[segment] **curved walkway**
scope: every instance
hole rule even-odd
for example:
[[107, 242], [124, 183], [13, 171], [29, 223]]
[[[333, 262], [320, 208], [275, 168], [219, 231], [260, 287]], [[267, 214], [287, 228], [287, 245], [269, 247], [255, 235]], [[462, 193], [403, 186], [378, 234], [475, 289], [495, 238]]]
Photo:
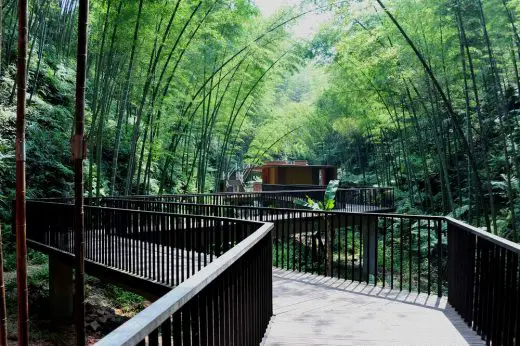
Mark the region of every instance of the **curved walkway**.
[[263, 341], [263, 345], [481, 345], [486, 344], [462, 320], [448, 303], [446, 298], [379, 288], [367, 284], [329, 278], [309, 274], [273, 269], [273, 294], [274, 314]]

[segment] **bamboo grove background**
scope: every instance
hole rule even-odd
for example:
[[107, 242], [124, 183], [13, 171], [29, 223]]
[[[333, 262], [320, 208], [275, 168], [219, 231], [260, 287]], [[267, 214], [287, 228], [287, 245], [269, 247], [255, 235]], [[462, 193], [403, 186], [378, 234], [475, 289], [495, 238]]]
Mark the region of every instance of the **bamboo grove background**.
[[[410, 213], [450, 214], [518, 242], [520, 237], [519, 222], [520, 163], [519, 146], [520, 37], [518, 31], [519, 0], [416, 0], [303, 1], [300, 7], [282, 9], [266, 19], [250, 0], [209, 1], [163, 0], [93, 0], [91, 4], [86, 126], [88, 153], [85, 170], [87, 196], [215, 191], [222, 176], [267, 159], [297, 159], [339, 165], [343, 185], [396, 186], [398, 211]], [[28, 197], [72, 196], [73, 174], [69, 145], [73, 127], [77, 2], [73, 0], [29, 0], [27, 159]], [[16, 38], [16, 0], [1, 0], [0, 89], [0, 191], [3, 219], [9, 219], [9, 199], [14, 196], [14, 146]], [[311, 37], [300, 38], [292, 29], [302, 13], [314, 8], [312, 13], [325, 12], [332, 18]]]

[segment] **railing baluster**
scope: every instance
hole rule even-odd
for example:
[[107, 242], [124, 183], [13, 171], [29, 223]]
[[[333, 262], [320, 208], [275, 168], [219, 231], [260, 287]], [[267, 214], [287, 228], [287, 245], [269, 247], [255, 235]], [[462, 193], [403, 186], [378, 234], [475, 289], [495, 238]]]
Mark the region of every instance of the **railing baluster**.
[[[295, 218], [292, 220], [293, 224], [293, 235], [294, 251], [298, 250], [298, 260], [295, 259], [293, 267], [293, 271], [296, 271], [297, 266], [299, 272], [303, 271], [302, 270], [302, 252], [304, 248], [302, 240], [303, 232], [304, 225], [306, 221], [301, 210], [295, 210], [293, 214]], [[298, 241], [296, 241], [296, 237], [298, 234]], [[296, 261], [298, 264], [296, 265]], [[296, 252], [295, 255], [296, 257]]]
[[185, 306], [181, 309], [182, 313], [182, 344], [185, 345], [191, 345], [191, 340], [193, 332], [192, 328], [191, 317], [191, 307], [192, 306], [189, 305]]
[[390, 288], [394, 290], [394, 279], [395, 275], [394, 266], [394, 245], [395, 247], [394, 241], [395, 233], [394, 235], [395, 220], [392, 216], [390, 219], [391, 226], [390, 233], [390, 284]]
[[404, 290], [403, 289], [403, 281], [404, 255], [404, 226], [403, 217], [399, 217], [400, 233], [400, 250], [399, 254], [400, 260], [399, 258], [400, 268], [400, 291]]
[[188, 270], [190, 276], [194, 275], [196, 270], [196, 262], [195, 264], [196, 257], [196, 253], [195, 253], [197, 233], [195, 227], [196, 229], [196, 223], [195, 218], [191, 217], [189, 219], [189, 233], [188, 237], [189, 241], [189, 249], [191, 261], [191, 270], [192, 271]]
[[[341, 221], [340, 216], [337, 221], [337, 229], [335, 232], [337, 235], [337, 251], [338, 255], [337, 264], [337, 278], [340, 279], [341, 271]], [[333, 218], [335, 218], [338, 216], [334, 215]]]
[[[366, 218], [365, 227], [366, 231], [366, 248], [365, 245], [364, 241], [363, 244], [364, 247], [363, 252], [363, 262], [365, 259], [365, 255], [366, 257], [366, 262], [367, 263], [363, 263], [364, 266], [366, 264], [366, 283], [368, 284], [370, 283], [371, 265], [371, 242], [371, 231], [370, 227], [371, 225], [368, 218]], [[363, 230], [363, 228], [361, 233], [365, 233]]]
[[408, 291], [412, 291], [412, 272], [413, 274], [412, 265], [412, 249], [413, 245], [412, 238], [412, 220], [408, 218]]
[[218, 317], [219, 337], [219, 344], [223, 346], [228, 344], [226, 338], [226, 328], [227, 324], [225, 318], [225, 302], [224, 304], [225, 294], [224, 288], [225, 286], [225, 276], [223, 276], [219, 283], [217, 290], [218, 304], [218, 313], [219, 319]]
[[154, 276], [155, 264], [155, 235], [152, 229], [152, 218], [150, 214], [146, 214], [145, 221], [145, 230], [147, 237], [147, 241], [145, 245], [147, 256], [146, 269], [147, 267], [147, 278], [148, 278], [153, 280]]
[[161, 328], [161, 346], [172, 346], [172, 327], [170, 318], [169, 318], [164, 322], [162, 323]]
[[418, 273], [417, 284], [417, 289], [418, 293], [421, 293], [421, 242], [421, 220], [418, 220], [417, 223], [418, 227], [417, 234], [417, 264], [418, 268], [417, 269]]
[[189, 277], [189, 273], [186, 273], [189, 266], [189, 256], [188, 258], [189, 253], [187, 249], [187, 234], [189, 225], [188, 222], [189, 222], [188, 218], [179, 218], [179, 222], [178, 229], [181, 234], [182, 243], [181, 248], [180, 258], [181, 262], [180, 269], [181, 273], [180, 274], [180, 282], [183, 282], [185, 279], [185, 277]]
[[505, 267], [504, 258], [505, 249], [496, 246], [496, 254], [498, 258], [498, 264], [495, 269], [497, 281], [496, 282], [496, 286], [494, 294], [494, 314], [495, 312], [494, 325], [495, 328], [493, 342], [499, 345], [503, 344], [502, 339], [502, 333], [503, 325], [502, 314], [504, 310], [503, 298], [504, 278], [504, 271]]
[[197, 270], [200, 271], [202, 267], [202, 244], [204, 240], [203, 239], [203, 228], [202, 219], [195, 219], [196, 221], [197, 228], [195, 232], [195, 236], [197, 237], [197, 243], [196, 241], [197, 247], [198, 256], [197, 261]]
[[159, 344], [159, 332], [156, 328], [148, 337], [148, 345], [151, 346], [158, 346]]
[[[513, 295], [515, 298], [517, 304], [512, 306], [515, 310], [514, 316], [511, 320], [513, 326], [516, 326], [516, 332], [514, 335], [517, 346], [520, 342], [520, 273], [519, 258], [520, 256], [518, 252], [514, 254], [513, 267], [514, 276], [513, 283], [516, 283], [516, 294], [515, 291]], [[511, 332], [514, 333], [514, 331]]]
[[354, 282], [355, 278], [354, 259], [356, 254], [355, 247], [355, 233], [357, 228], [357, 224], [356, 221], [357, 217], [354, 215], [352, 216], [351, 233], [352, 246], [351, 261], [351, 278]]
[[282, 211], [280, 211], [280, 215], [277, 217], [281, 218], [281, 247], [281, 268], [287, 268], [285, 267], [289, 265], [283, 266], [286, 262], [287, 251], [286, 250], [286, 239], [287, 229], [285, 219], [285, 213], [282, 209]]
[[348, 276], [348, 236], [349, 222], [352, 218], [351, 216], [347, 216], [347, 215], [348, 214], [344, 213], [342, 214], [344, 229], [344, 239], [345, 237], [344, 246], [344, 279], [347, 280]]
[[383, 235], [382, 250], [383, 254], [382, 259], [383, 260], [382, 267], [382, 285], [384, 289], [386, 286], [386, 253], [387, 223], [387, 217], [383, 217]]
[[365, 264], [363, 263], [364, 257], [364, 251], [366, 251], [366, 249], [364, 249], [363, 236], [363, 216], [359, 214], [359, 225], [358, 229], [359, 233], [358, 232], [359, 238], [359, 276], [358, 281], [361, 282], [363, 281], [363, 276], [364, 266]]
[[431, 226], [430, 219], [428, 219], [427, 224], [427, 266], [428, 274], [427, 282], [428, 286], [427, 287], [428, 295], [431, 295]]
[[442, 222], [441, 220], [437, 220], [436, 224], [437, 240], [437, 257], [438, 255], [437, 262], [437, 295], [442, 298], [443, 294], [442, 276], [443, 274], [442, 270], [443, 252], [443, 248], [442, 244], [443, 240], [442, 226]]
[[[510, 251], [504, 250], [505, 261], [505, 281], [504, 292], [503, 292], [505, 299], [503, 300], [504, 304], [503, 316], [502, 317], [504, 325], [503, 338], [503, 344], [514, 344], [511, 331], [515, 327], [511, 323], [511, 321], [514, 321], [513, 308], [515, 305], [515, 298], [517, 298], [512, 295], [516, 293], [513, 284], [513, 256], [514, 254]], [[509, 303], [506, 299], [509, 297], [511, 297]]]

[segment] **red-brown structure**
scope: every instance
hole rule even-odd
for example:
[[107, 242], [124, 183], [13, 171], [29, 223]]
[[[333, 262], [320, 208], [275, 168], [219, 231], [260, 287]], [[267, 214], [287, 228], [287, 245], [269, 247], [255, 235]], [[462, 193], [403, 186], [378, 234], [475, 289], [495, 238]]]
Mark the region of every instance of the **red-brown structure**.
[[298, 160], [293, 162], [281, 161], [273, 161], [264, 163], [262, 170], [262, 186], [264, 191], [269, 190], [294, 189], [326, 186], [329, 181], [337, 178], [337, 167], [328, 165], [310, 165], [305, 161]]

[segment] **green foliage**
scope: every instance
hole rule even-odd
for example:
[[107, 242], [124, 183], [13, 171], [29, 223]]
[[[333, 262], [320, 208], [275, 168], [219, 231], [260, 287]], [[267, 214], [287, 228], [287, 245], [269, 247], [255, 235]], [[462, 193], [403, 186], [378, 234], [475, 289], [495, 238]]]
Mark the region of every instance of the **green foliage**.
[[128, 310], [139, 311], [145, 308], [146, 300], [142, 297], [138, 295], [128, 291], [122, 289], [116, 286], [108, 284], [105, 288], [104, 293], [108, 299], [109, 299], [118, 307]]
[[307, 208], [318, 211], [329, 211], [334, 209], [336, 193], [339, 186], [339, 180], [331, 180], [328, 184], [325, 191], [324, 196], [324, 200], [316, 202], [314, 200], [307, 196], [307, 200], [297, 199], [292, 202], [295, 204]]
[[[328, 9], [333, 19], [308, 40], [300, 40], [288, 31], [298, 10], [290, 7], [265, 19], [252, 1], [242, 0], [220, 2], [141, 2], [91, 0], [87, 102], [88, 159], [86, 166], [87, 194], [207, 192], [216, 190], [222, 178], [270, 159], [306, 159], [313, 163], [337, 165], [342, 186], [395, 186], [397, 212], [452, 215], [518, 241], [520, 237], [520, 163], [518, 157], [520, 112], [518, 56], [518, 0], [492, 2], [467, 0], [439, 1], [389, 0], [383, 1], [420, 53], [416, 54], [391, 20], [371, 0], [362, 0]], [[76, 7], [62, 8], [63, 2], [49, 2], [44, 12], [36, 1], [29, 2], [33, 23], [29, 35], [32, 49], [28, 74], [27, 145], [27, 191], [29, 197], [70, 196], [73, 177], [69, 149], [73, 125], [75, 84]], [[16, 26], [5, 26], [0, 69], [0, 219], [10, 223], [10, 200], [14, 195], [14, 95]], [[333, 210], [333, 197], [320, 201], [294, 201], [301, 206], [315, 210]], [[15, 11], [4, 11], [4, 23], [15, 23]], [[418, 60], [421, 55], [427, 63], [427, 70]]]

